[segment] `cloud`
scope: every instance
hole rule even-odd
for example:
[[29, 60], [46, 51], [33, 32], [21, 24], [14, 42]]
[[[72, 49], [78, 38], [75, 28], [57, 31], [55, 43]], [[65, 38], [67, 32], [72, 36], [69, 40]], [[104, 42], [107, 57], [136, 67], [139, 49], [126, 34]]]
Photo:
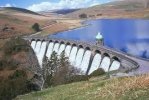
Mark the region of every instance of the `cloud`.
[[1, 7], [12, 7], [14, 5], [12, 5], [8, 3], [9, 4], [7, 4], [0, 6]]
[[35, 12], [39, 11], [43, 11], [57, 9], [65, 9], [72, 8], [70, 9], [77, 8], [83, 8], [93, 6], [99, 4], [100, 4], [99, 0], [61, 0], [58, 2], [42, 2], [38, 4], [34, 4], [26, 8], [33, 11], [37, 11]]
[[126, 46], [127, 49], [127, 53], [132, 54], [136, 56], [146, 56], [144, 57], [149, 58], [149, 48], [147, 43], [131, 43]]
[[12, 5], [10, 4], [6, 4], [5, 7], [12, 7]]

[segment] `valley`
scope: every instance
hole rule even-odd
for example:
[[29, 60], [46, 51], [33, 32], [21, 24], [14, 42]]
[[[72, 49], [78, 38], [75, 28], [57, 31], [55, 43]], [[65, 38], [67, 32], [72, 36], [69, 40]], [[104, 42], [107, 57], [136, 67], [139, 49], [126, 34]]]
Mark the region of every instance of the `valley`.
[[[6, 6], [0, 5], [0, 99], [5, 100], [49, 100], [63, 100], [61, 99], [70, 100], [110, 100], [126, 100], [130, 99], [139, 100], [148, 100], [149, 88], [149, 74], [148, 76], [149, 69], [148, 65], [149, 61], [149, 50], [148, 46], [149, 40], [148, 34], [149, 30], [148, 28], [149, 24], [149, 0], [114, 0], [114, 1], [105, 3], [81, 8], [75, 7], [65, 7], [62, 9], [54, 9], [35, 12], [27, 9], [29, 8], [22, 5], [22, 8], [10, 5]], [[41, 9], [45, 9], [49, 5], [53, 6], [55, 3], [44, 2], [45, 6], [38, 5]], [[34, 6], [38, 6], [31, 1]], [[66, 1], [68, 0], [61, 0]]]

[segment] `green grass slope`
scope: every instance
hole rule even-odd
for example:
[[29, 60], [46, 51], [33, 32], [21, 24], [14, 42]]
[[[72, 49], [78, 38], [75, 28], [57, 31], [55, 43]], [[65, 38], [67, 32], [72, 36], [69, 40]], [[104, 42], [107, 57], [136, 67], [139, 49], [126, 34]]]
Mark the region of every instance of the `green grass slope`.
[[17, 97], [15, 100], [148, 100], [149, 96], [149, 75], [145, 75], [143, 76], [134, 77], [120, 78], [111, 79], [99, 78], [93, 78], [88, 81], [81, 82], [64, 85], [59, 86], [50, 88], [39, 92], [36, 92], [32, 93]]

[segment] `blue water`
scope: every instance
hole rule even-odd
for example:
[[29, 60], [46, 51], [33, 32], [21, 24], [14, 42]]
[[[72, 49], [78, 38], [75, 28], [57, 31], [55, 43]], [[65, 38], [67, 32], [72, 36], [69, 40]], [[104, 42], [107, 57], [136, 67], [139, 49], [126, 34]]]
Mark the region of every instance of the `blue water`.
[[89, 26], [79, 28], [77, 29], [56, 33], [55, 35], [52, 35], [52, 37], [65, 38], [63, 39], [77, 40], [84, 41], [88, 42], [95, 43], [95, 37], [99, 31], [103, 35], [104, 39], [104, 44], [109, 47], [113, 48], [117, 50], [125, 52], [132, 55], [145, 58], [149, 58], [149, 20], [133, 19], [103, 19], [99, 20], [92, 20], [83, 22], [83, 24], [87, 24]]

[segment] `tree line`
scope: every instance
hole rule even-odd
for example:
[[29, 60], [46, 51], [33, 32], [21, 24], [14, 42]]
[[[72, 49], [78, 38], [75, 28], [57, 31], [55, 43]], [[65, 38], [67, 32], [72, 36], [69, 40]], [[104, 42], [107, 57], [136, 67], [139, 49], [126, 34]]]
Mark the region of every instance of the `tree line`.
[[[84, 75], [83, 76], [81, 70], [71, 65], [69, 61], [68, 57], [65, 56], [65, 52], [63, 51], [59, 57], [55, 51], [54, 51], [51, 56], [49, 60], [46, 56], [43, 62], [43, 77], [44, 81], [43, 83], [43, 87], [47, 87], [60, 85], [63, 84], [67, 84], [75, 81], [88, 80], [88, 77]], [[73, 78], [75, 77], [79, 77], [77, 79]]]

